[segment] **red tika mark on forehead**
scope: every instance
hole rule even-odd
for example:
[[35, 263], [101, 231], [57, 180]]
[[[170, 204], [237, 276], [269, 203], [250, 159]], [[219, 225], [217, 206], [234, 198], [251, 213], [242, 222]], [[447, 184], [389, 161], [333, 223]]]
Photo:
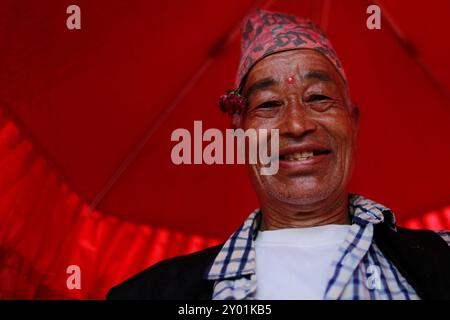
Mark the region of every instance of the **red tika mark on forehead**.
[[289, 76], [286, 80], [287, 83], [289, 84], [293, 84], [295, 81], [295, 77], [293, 76]]

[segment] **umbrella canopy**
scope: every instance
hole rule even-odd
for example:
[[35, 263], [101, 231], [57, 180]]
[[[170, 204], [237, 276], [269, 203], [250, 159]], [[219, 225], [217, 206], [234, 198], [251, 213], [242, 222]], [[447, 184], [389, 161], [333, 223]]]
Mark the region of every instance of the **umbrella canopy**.
[[[75, 212], [96, 212], [112, 219], [137, 226], [174, 230], [185, 235], [202, 235], [207, 241], [188, 250], [173, 250], [171, 254], [187, 251], [226, 238], [258, 204], [248, 179], [246, 168], [241, 165], [174, 165], [171, 160], [171, 133], [178, 128], [186, 128], [192, 132], [194, 120], [201, 120], [204, 128], [226, 129], [230, 121], [218, 111], [217, 98], [233, 85], [240, 52], [239, 27], [243, 17], [259, 7], [313, 19], [327, 34], [341, 59], [348, 77], [352, 98], [362, 109], [356, 171], [350, 190], [380, 202], [393, 209], [400, 224], [450, 204], [449, 148], [450, 126], [450, 42], [444, 41], [450, 29], [450, 2], [443, 0], [413, 4], [407, 1], [378, 1], [382, 14], [381, 30], [369, 30], [366, 26], [368, 2], [362, 0], [322, 1], [211, 1], [203, 0], [170, 2], [137, 0], [124, 2], [98, 1], [76, 1], [81, 10], [81, 30], [66, 29], [68, 1], [48, 2], [4, 0], [0, 7], [0, 107], [45, 160], [52, 171], [85, 207]], [[437, 216], [439, 226], [450, 227], [446, 218], [448, 211], [441, 210]], [[69, 218], [62, 213], [51, 218], [66, 224]]]

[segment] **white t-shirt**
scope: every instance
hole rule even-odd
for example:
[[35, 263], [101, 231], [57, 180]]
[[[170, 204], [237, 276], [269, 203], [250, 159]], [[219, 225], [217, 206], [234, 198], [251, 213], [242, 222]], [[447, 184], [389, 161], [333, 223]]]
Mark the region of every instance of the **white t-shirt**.
[[256, 299], [279, 300], [285, 299], [290, 300], [323, 299], [328, 279], [332, 261], [337, 256], [339, 247], [346, 237], [351, 225], [325, 225], [311, 228], [291, 228], [267, 231], [259, 231], [255, 242], [256, 264], [256, 278], [257, 284]]

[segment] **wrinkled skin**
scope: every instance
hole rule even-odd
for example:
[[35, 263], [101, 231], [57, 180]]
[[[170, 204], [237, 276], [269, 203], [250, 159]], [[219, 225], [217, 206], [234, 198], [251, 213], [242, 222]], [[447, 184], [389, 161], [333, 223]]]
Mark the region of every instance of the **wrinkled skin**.
[[312, 50], [291, 50], [270, 55], [256, 64], [249, 73], [242, 91], [249, 101], [246, 112], [233, 118], [234, 127], [261, 129], [280, 129], [280, 153], [288, 147], [318, 147], [325, 152], [310, 163], [280, 159], [280, 167], [278, 173], [272, 176], [260, 176], [259, 165], [249, 165], [252, 182], [260, 202], [263, 214], [262, 229], [266, 230], [297, 227], [309, 227], [328, 224], [348, 224], [348, 186], [352, 175], [359, 116], [358, 109], [351, 104], [344, 81], [331, 63], [321, 54]]

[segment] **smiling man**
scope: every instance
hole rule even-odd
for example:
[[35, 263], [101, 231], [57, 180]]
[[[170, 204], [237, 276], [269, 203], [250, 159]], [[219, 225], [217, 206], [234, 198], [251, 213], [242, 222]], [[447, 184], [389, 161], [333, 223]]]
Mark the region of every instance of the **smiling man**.
[[[449, 232], [415, 231], [396, 227], [393, 212], [380, 204], [358, 195], [349, 194], [348, 187], [353, 172], [359, 117], [358, 108], [351, 102], [346, 76], [334, 50], [322, 32], [310, 21], [279, 13], [259, 11], [245, 19], [242, 30], [242, 54], [235, 89], [222, 99], [222, 110], [230, 114], [233, 128], [279, 130], [279, 171], [274, 175], [261, 176], [259, 164], [249, 165], [252, 182], [261, 205], [225, 243], [196, 253], [160, 262], [111, 290], [107, 296], [111, 299], [371, 299], [450, 299], [450, 248]], [[236, 101], [234, 106], [226, 101]]]

